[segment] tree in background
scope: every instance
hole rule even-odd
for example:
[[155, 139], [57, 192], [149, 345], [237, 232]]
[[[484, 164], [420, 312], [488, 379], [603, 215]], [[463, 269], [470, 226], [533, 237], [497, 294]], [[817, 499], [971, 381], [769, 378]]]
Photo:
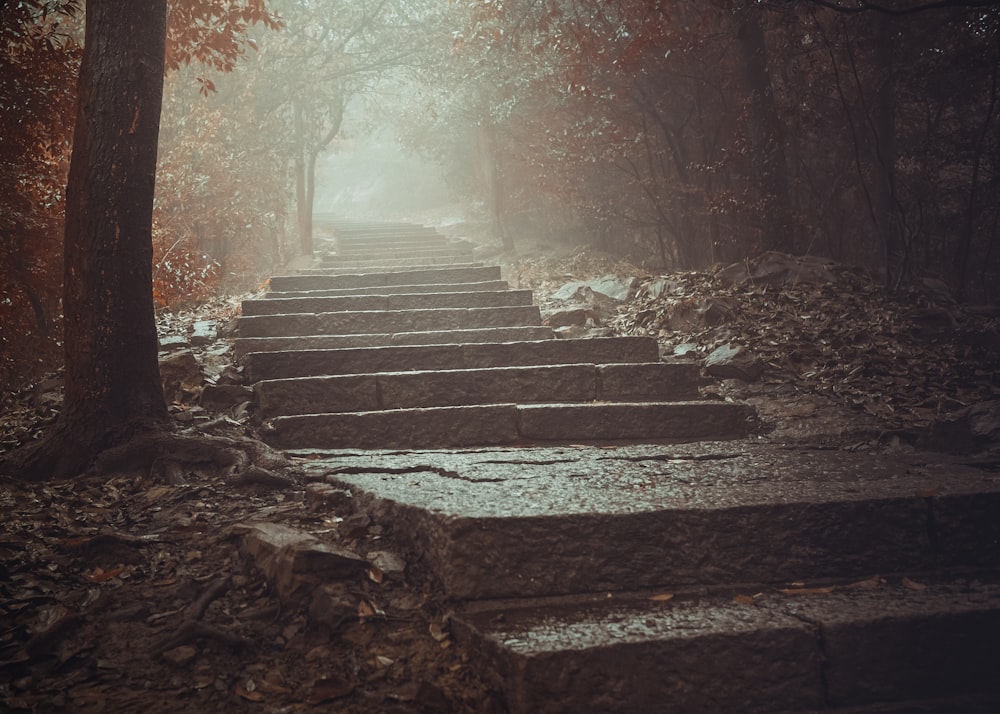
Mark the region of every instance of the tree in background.
[[[497, 215], [497, 222], [540, 235], [572, 235], [657, 267], [696, 267], [771, 250], [818, 252], [882, 272], [889, 290], [930, 271], [950, 279], [958, 294], [996, 300], [998, 197], [997, 84], [1000, 2], [780, 2], [664, 0], [505, 1], [453, 3], [456, 33], [451, 45], [450, 70], [434, 77], [445, 81], [422, 112], [413, 112], [412, 142], [443, 158]], [[487, 156], [494, 170], [462, 170], [462, 155], [448, 146], [454, 137], [478, 134], [485, 152], [469, 140], [464, 155]]]
[[27, 376], [42, 363], [51, 363], [59, 354], [60, 279], [62, 260], [62, 231], [63, 197], [69, 162], [76, 83], [81, 55], [82, 25], [77, 17], [78, 2], [57, 3], [40, 1], [7, 3], [0, 14], [0, 148], [0, 263], [4, 268], [4, 279], [0, 285], [0, 385], [12, 384]]

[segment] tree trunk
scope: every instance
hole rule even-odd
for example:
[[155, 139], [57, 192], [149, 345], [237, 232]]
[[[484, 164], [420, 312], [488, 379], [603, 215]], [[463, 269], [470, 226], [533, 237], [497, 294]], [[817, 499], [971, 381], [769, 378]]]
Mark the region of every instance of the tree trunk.
[[792, 252], [795, 245], [791, 216], [787, 175], [787, 163], [782, 135], [782, 128], [775, 104], [768, 66], [765, 39], [758, 15], [761, 10], [755, 3], [741, 10], [742, 15], [737, 32], [740, 60], [745, 86], [750, 99], [748, 115], [748, 132], [755, 183], [759, 188], [763, 205], [763, 248]]
[[897, 200], [895, 168], [897, 150], [895, 125], [896, 111], [894, 68], [894, 41], [891, 20], [883, 14], [874, 18], [875, 27], [875, 61], [877, 70], [875, 96], [871, 119], [874, 150], [871, 157], [872, 191], [877, 229], [884, 254], [887, 289], [894, 289], [898, 281], [907, 271], [907, 249], [901, 234], [901, 218]]
[[299, 250], [302, 255], [312, 256], [313, 250], [311, 203], [307, 208], [307, 178], [305, 125], [302, 106], [297, 100], [293, 104], [294, 124], [294, 142], [295, 154], [294, 165], [295, 177], [297, 229], [299, 240]]
[[158, 346], [152, 292], [152, 212], [163, 80], [166, 25], [166, 0], [87, 0], [85, 46], [80, 73], [77, 114], [66, 200], [64, 299], [65, 392], [63, 409], [53, 434], [22, 462], [25, 477], [70, 477], [82, 472], [98, 453], [144, 430], [163, 428], [169, 421], [158, 368]]

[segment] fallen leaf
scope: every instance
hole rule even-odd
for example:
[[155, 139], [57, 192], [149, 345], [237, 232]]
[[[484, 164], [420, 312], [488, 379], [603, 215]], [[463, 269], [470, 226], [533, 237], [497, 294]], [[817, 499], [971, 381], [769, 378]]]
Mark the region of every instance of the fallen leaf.
[[354, 690], [354, 684], [346, 680], [336, 676], [328, 676], [316, 680], [312, 686], [309, 694], [306, 699], [307, 703], [314, 706], [349, 695]]
[[885, 579], [877, 575], [876, 575], [869, 578], [849, 584], [845, 587], [851, 588], [872, 589], [878, 588], [886, 583]]
[[383, 581], [383, 573], [378, 567], [374, 565], [370, 565], [366, 573], [369, 579], [377, 584], [381, 584]]
[[91, 571], [85, 571], [84, 576], [88, 581], [96, 583], [105, 582], [112, 579], [122, 573], [124, 566], [119, 566], [108, 571], [104, 571], [102, 567], [96, 567]]
[[754, 597], [750, 595], [746, 595], [738, 594], [733, 597], [732, 602], [739, 605], [751, 605], [755, 604]]
[[448, 638], [448, 634], [441, 626], [434, 622], [430, 622], [428, 628], [429, 632], [434, 640], [440, 642]]
[[376, 664], [380, 667], [389, 667], [394, 663], [394, 659], [381, 655], [376, 655], [375, 660]]
[[241, 685], [237, 684], [234, 689], [236, 694], [241, 698], [247, 701], [254, 702], [260, 702], [264, 700], [264, 695], [255, 690], [249, 691]]
[[660, 593], [662, 594], [653, 595], [648, 598], [650, 601], [663, 602], [673, 599], [674, 595], [673, 593]]
[[904, 588], [916, 591], [921, 591], [925, 590], [929, 587], [926, 585], [912, 580], [907, 577], [903, 577], [901, 583]]
[[784, 589], [779, 590], [782, 594], [789, 595], [801, 595], [824, 594], [832, 593], [835, 590], [833, 586], [824, 587], [806, 588], [805, 587]]

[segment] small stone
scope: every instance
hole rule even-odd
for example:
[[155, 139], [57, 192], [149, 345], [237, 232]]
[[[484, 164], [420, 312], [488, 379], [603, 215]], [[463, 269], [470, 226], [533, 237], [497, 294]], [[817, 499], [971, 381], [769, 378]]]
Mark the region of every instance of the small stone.
[[305, 493], [305, 500], [307, 507], [311, 510], [350, 510], [353, 503], [353, 496], [349, 490], [336, 487], [327, 483], [311, 483], [306, 486]]
[[188, 664], [197, 656], [198, 652], [194, 646], [186, 645], [182, 645], [166, 651], [162, 655], [163, 659], [175, 665], [180, 666]]
[[202, 391], [200, 399], [201, 406], [208, 410], [218, 412], [227, 411], [242, 403], [251, 401], [253, 394], [253, 389], [244, 386], [231, 384], [222, 384], [218, 385], [206, 385]]

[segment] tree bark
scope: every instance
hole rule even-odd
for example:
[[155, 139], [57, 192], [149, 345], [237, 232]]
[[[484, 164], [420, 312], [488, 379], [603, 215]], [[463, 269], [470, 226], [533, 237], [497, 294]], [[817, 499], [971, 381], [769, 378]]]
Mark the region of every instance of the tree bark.
[[763, 205], [762, 247], [793, 253], [795, 245], [791, 216], [787, 170], [787, 164], [782, 125], [776, 107], [770, 78], [765, 38], [758, 14], [762, 10], [755, 3], [742, 8], [737, 34], [741, 68], [749, 99], [748, 122], [748, 134], [755, 182], [759, 188]]
[[64, 316], [65, 392], [63, 408], [53, 433], [20, 463], [25, 478], [70, 477], [82, 472], [100, 452], [143, 431], [162, 429], [169, 421], [158, 368], [158, 346], [152, 292], [152, 211], [163, 81], [166, 26], [166, 0], [87, 0], [85, 46], [81, 68], [73, 149], [67, 186], [64, 267]]

